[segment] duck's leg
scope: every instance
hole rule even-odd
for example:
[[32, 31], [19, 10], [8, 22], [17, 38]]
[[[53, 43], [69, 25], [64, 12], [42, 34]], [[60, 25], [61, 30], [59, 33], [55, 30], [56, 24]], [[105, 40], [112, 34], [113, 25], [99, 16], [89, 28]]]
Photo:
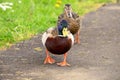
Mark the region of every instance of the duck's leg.
[[81, 44], [80, 43], [80, 39], [79, 38], [80, 32], [80, 28], [77, 33], [75, 35], [75, 43]]
[[57, 65], [62, 66], [70, 66], [70, 64], [68, 64], [66, 60], [67, 56], [67, 53], [64, 54], [64, 58], [63, 62], [57, 63]]
[[54, 59], [50, 57], [48, 50], [46, 48], [46, 57], [44, 61], [44, 64], [48, 63], [52, 64], [56, 62], [55, 61]]

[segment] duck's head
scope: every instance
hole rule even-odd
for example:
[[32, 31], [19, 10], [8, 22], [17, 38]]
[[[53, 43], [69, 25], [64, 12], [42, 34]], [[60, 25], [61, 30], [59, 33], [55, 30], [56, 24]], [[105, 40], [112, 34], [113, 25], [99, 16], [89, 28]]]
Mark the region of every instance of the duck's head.
[[68, 29], [68, 24], [66, 20], [61, 20], [58, 26], [58, 31], [59, 35], [63, 35], [65, 38], [67, 36], [69, 32]]
[[65, 4], [64, 10], [64, 14], [65, 13], [67, 17], [72, 18], [72, 9], [70, 4]]

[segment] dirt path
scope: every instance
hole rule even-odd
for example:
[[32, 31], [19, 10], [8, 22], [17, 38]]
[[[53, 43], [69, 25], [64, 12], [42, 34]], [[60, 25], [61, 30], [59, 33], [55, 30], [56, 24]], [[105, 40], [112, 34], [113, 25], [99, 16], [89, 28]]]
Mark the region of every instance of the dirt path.
[[[120, 6], [118, 5], [108, 5], [99, 9], [95, 12], [92, 12], [86, 15], [83, 20], [83, 25], [81, 29], [81, 45], [74, 45], [70, 51], [69, 52], [67, 60], [71, 65], [71, 67], [60, 67], [55, 64], [51, 65], [49, 64], [45, 65], [44, 66], [43, 61], [45, 57], [44, 49], [41, 43], [41, 35], [36, 36], [30, 40], [24, 41], [13, 46], [9, 49], [4, 51], [0, 51], [0, 80], [120, 80]], [[52, 55], [52, 56], [57, 62], [62, 61], [63, 57], [64, 56], [56, 56]]]

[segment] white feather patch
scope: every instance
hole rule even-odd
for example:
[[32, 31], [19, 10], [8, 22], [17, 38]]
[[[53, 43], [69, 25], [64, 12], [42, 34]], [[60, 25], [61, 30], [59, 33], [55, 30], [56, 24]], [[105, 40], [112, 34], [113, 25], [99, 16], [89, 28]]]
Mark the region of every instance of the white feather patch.
[[68, 39], [69, 37], [72, 41], [72, 46], [74, 43], [74, 36], [70, 33], [69, 32]]
[[49, 28], [44, 34], [43, 32], [42, 39], [43, 46], [45, 46], [45, 43], [48, 37], [52, 36], [51, 32], [55, 29], [53, 28]]

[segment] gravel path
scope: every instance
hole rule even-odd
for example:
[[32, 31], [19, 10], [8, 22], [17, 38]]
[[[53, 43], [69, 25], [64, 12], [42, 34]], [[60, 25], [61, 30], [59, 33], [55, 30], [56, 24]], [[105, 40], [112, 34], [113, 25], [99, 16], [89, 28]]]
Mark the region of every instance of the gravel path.
[[[120, 80], [120, 5], [110, 4], [112, 5], [107, 5], [100, 8], [97, 11], [86, 14], [83, 20], [80, 37], [81, 37], [81, 45], [75, 44], [69, 52], [67, 60], [71, 65], [70, 67], [60, 67], [55, 64], [49, 65], [51, 64], [48, 64], [44, 65], [43, 63], [45, 56], [44, 48], [43, 47], [41, 41], [41, 34], [38, 35], [30, 39], [14, 45], [8, 49], [3, 51], [0, 51], [0, 80]], [[50, 55], [58, 62], [63, 60], [63, 56], [60, 56]]]

